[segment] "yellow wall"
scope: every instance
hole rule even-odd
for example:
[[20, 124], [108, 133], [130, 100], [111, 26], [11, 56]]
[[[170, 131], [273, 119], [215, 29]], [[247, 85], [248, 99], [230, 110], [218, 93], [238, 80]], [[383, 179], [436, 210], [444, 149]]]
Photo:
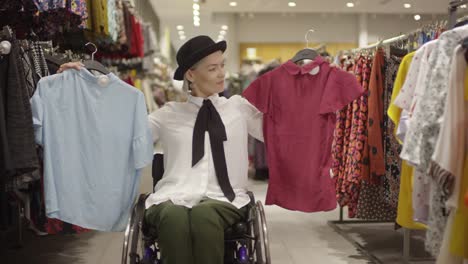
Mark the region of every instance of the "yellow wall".
[[[304, 43], [240, 43], [240, 63], [242, 60], [247, 58], [247, 48], [257, 48], [257, 57], [261, 58], [262, 62], [266, 63], [272, 60], [276, 59], [280, 59], [281, 62], [285, 62], [290, 59], [300, 50], [306, 47]], [[357, 44], [351, 43], [310, 43], [309, 46], [310, 48], [316, 47], [322, 44], [325, 44], [327, 52], [333, 56], [337, 54], [341, 50], [347, 50], [357, 48]]]

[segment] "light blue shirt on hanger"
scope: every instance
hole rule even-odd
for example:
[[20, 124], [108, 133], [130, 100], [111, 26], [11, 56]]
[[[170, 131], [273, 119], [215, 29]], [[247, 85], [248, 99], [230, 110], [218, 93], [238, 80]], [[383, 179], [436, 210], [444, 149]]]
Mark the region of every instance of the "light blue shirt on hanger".
[[56, 218], [83, 227], [103, 231], [121, 231], [125, 229], [132, 205], [139, 189], [140, 169], [151, 163], [153, 149], [152, 136], [147, 119], [147, 113], [144, 96], [140, 91], [122, 81], [112, 73], [98, 77], [83, 68], [79, 70], [72, 70], [42, 78], [34, 95], [31, 99], [36, 142], [44, 147], [44, 186], [47, 217]]

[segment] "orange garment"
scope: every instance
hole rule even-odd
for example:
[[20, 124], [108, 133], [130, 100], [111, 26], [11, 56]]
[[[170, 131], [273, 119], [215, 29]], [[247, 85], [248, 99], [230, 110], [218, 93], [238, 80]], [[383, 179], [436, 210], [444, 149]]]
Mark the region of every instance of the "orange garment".
[[383, 134], [384, 108], [383, 95], [384, 91], [385, 53], [382, 49], [378, 49], [375, 54], [372, 66], [372, 69], [369, 86], [368, 113], [368, 121], [367, 125], [368, 129], [368, 151], [369, 171], [369, 177], [371, 182], [378, 183], [385, 174], [385, 166], [383, 144]]

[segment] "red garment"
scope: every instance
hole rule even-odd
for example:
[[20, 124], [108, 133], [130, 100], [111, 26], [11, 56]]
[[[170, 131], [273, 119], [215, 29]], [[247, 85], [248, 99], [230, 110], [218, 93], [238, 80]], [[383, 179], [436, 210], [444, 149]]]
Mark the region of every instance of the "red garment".
[[[332, 170], [336, 186], [336, 190], [338, 202], [342, 207], [348, 206], [348, 212], [350, 219], [356, 216], [362, 177], [368, 173], [368, 165], [366, 165], [362, 154], [365, 146], [367, 146], [367, 123], [368, 113], [367, 94], [364, 94], [342, 110], [338, 112], [333, 144], [332, 145]], [[368, 84], [371, 71], [370, 66], [371, 62], [369, 58], [360, 55], [354, 69], [354, 73], [364, 90], [368, 92]]]
[[263, 75], [256, 80], [244, 91], [243, 95], [264, 114], [264, 134], [270, 170], [270, 178], [266, 201], [267, 205], [275, 204], [287, 209], [307, 212], [326, 211], [335, 209], [337, 204], [334, 185], [330, 176], [331, 156], [331, 146], [336, 119], [335, 112], [351, 102], [362, 94], [363, 90], [353, 75], [344, 71], [331, 67], [323, 58], [319, 57], [312, 62], [301, 67], [289, 61], [272, 71]]
[[385, 52], [380, 48], [376, 53], [372, 64], [372, 68], [369, 85], [368, 112], [368, 121], [367, 125], [368, 133], [368, 146], [367, 153], [364, 151], [364, 158], [369, 158], [369, 179], [363, 176], [363, 180], [368, 180], [374, 183], [380, 183], [386, 172], [384, 156], [383, 140], [384, 116], [384, 92], [385, 70]]
[[144, 41], [143, 37], [141, 24], [138, 22], [135, 16], [131, 15], [130, 20], [131, 18], [131, 39], [130, 50], [129, 52], [131, 56], [138, 57], [144, 57]]

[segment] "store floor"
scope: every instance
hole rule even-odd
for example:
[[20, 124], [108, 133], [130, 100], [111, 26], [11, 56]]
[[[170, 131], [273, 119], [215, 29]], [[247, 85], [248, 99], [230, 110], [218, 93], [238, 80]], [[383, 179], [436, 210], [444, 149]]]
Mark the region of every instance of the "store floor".
[[[338, 216], [338, 211], [310, 214], [288, 211], [275, 206], [266, 206], [266, 211], [270, 240], [270, 246], [273, 264], [307, 264], [316, 263], [339, 264], [357, 264], [372, 263], [355, 249], [353, 245], [346, 240], [327, 225], [327, 220], [336, 220]], [[89, 232], [85, 234], [69, 236], [58, 236], [36, 237], [28, 233], [25, 237], [25, 246], [19, 250], [8, 250], [0, 255], [0, 263], [8, 264], [12, 263], [43, 264], [62, 264], [66, 263], [81, 264], [101, 264], [120, 263], [122, 249], [123, 233], [116, 233]], [[389, 225], [363, 230], [364, 236], [358, 238], [365, 244], [375, 245], [379, 244], [385, 249], [386, 245], [397, 244], [397, 249], [392, 252], [387, 250], [377, 252], [389, 260], [385, 263], [403, 263], [398, 260], [399, 256], [398, 244], [401, 244], [401, 238]], [[257, 198], [263, 202], [266, 194], [266, 182], [250, 181], [250, 188]], [[144, 174], [142, 186], [142, 192], [150, 192], [151, 184], [151, 179], [147, 170]], [[390, 234], [389, 240], [382, 240], [382, 231]], [[346, 227], [351, 232], [362, 232], [351, 227]], [[381, 242], [372, 242], [372, 238], [385, 242], [383, 246]]]

